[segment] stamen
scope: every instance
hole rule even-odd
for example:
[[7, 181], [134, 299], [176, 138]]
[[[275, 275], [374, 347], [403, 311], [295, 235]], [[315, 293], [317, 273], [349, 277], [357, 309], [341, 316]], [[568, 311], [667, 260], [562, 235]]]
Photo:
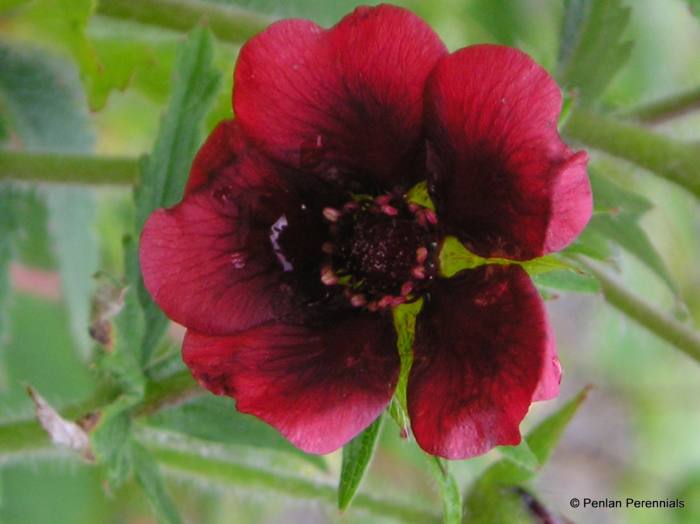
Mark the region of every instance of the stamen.
[[400, 294], [405, 297], [409, 295], [413, 289], [413, 284], [411, 281], [407, 281], [405, 282], [404, 282], [401, 288]]
[[377, 305], [379, 309], [383, 309], [392, 305], [394, 299], [395, 298], [389, 295], [386, 295], [380, 299]]
[[421, 266], [427, 259], [428, 255], [428, 251], [426, 247], [421, 247], [416, 250], [416, 260]]
[[321, 247], [322, 252], [327, 254], [331, 254], [335, 251], [335, 247], [333, 243], [329, 242], [324, 242]]
[[331, 222], [337, 222], [340, 217], [342, 216], [342, 212], [334, 208], [330, 207], [325, 207], [322, 212], [324, 217]]
[[398, 214], [398, 210], [394, 207], [390, 205], [386, 204], [388, 205], [382, 205], [381, 208], [382, 213], [383, 213], [389, 216], [395, 216]]
[[426, 275], [425, 274], [425, 270], [424, 266], [420, 265], [415, 267], [411, 270], [411, 272], [412, 276], [417, 279], [420, 280], [425, 279]]
[[334, 273], [333, 269], [329, 266], [324, 266], [321, 271], [321, 280], [324, 285], [328, 286], [332, 286], [337, 284], [339, 280], [338, 276]]
[[376, 312], [378, 309], [378, 304], [376, 301], [372, 301], [368, 303], [367, 306], [368, 311], [372, 312]]
[[350, 302], [352, 306], [357, 307], [361, 307], [366, 305], [367, 301], [365, 296], [361, 294], [355, 294], [350, 298]]
[[427, 220], [430, 224], [435, 225], [437, 224], [438, 220], [436, 213], [432, 210], [428, 208], [424, 209], [424, 213]]
[[375, 203], [380, 207], [384, 207], [382, 206], [388, 205], [392, 198], [390, 195], [382, 195], [375, 198]]

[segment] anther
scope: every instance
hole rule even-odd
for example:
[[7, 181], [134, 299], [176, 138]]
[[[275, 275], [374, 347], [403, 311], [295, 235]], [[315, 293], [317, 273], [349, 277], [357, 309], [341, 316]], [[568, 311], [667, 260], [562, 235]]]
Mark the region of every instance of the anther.
[[438, 219], [436, 214], [433, 210], [429, 209], [424, 209], [424, 214], [428, 222], [433, 225], [437, 225]]
[[328, 286], [332, 286], [337, 284], [339, 280], [338, 276], [334, 272], [330, 266], [324, 266], [321, 271], [321, 280], [324, 285]]
[[375, 198], [375, 202], [378, 206], [382, 207], [389, 204], [389, 203], [392, 199], [393, 198], [389, 195], [382, 195]]
[[425, 274], [425, 268], [421, 265], [412, 268], [411, 273], [413, 277], [419, 280], [425, 279], [426, 275]]
[[400, 294], [404, 297], [408, 296], [411, 292], [413, 289], [413, 283], [409, 281], [405, 281], [407, 282], [404, 282], [401, 288]]
[[386, 215], [391, 216], [395, 216], [398, 214], [398, 210], [394, 207], [390, 205], [386, 204], [381, 206], [381, 211]]
[[355, 201], [349, 201], [343, 205], [343, 211], [348, 211], [352, 212], [357, 210], [358, 208], [359, 210], [359, 203]]
[[398, 306], [406, 302], [406, 300], [407, 300], [405, 296], [401, 296], [399, 297], [393, 297], [391, 304], [393, 306]]
[[350, 298], [350, 302], [352, 306], [357, 307], [361, 307], [366, 305], [367, 301], [365, 296], [361, 294], [355, 294]]
[[322, 252], [327, 254], [331, 254], [335, 251], [335, 247], [333, 243], [329, 242], [324, 242], [321, 247]]
[[419, 247], [416, 251], [416, 261], [420, 264], [422, 265], [427, 259], [428, 255], [428, 251], [426, 247]]
[[331, 222], [335, 222], [342, 216], [342, 212], [334, 208], [330, 207], [325, 207], [322, 212], [324, 217]]
[[394, 298], [395, 297], [388, 295], [386, 295], [380, 299], [377, 305], [379, 309], [383, 309], [392, 305]]
[[367, 306], [368, 311], [372, 312], [376, 312], [378, 309], [378, 304], [376, 301], [372, 301], [368, 303]]

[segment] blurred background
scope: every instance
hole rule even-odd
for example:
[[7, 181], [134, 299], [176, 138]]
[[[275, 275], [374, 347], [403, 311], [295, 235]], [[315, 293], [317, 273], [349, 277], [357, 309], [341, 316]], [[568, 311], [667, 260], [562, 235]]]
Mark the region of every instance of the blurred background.
[[[576, 523], [700, 523], [700, 366], [607, 305], [600, 293], [577, 294], [560, 291], [548, 303], [564, 371], [562, 399], [570, 398], [589, 383], [594, 387], [534, 486], [546, 507]], [[123, 274], [121, 239], [132, 217], [129, 187], [22, 186], [23, 229], [9, 267], [11, 291], [3, 311], [0, 351], [0, 421], [18, 420], [31, 416], [33, 407], [24, 389], [30, 383], [56, 407], [90, 398], [98, 384], [89, 364], [94, 348], [87, 332], [93, 313], [92, 298]], [[0, 1], [0, 63], [12, 63], [37, 91], [6, 76], [0, 77], [0, 141], [66, 151], [92, 151], [101, 155], [138, 155], [150, 152], [170, 90], [173, 64], [182, 33], [93, 15], [87, 26], [88, 36], [114, 69], [110, 89], [94, 85], [87, 100], [73, 55], [41, 31], [30, 2]], [[145, 523], [156, 522], [141, 491], [131, 481], [114, 493], [105, 488], [98, 470], [65, 453], [50, 450], [23, 461], [0, 455], [0, 522], [6, 524]], [[619, 248], [612, 253], [617, 277], [633, 292], [661, 308], [700, 323], [700, 214], [694, 198], [679, 188], [622, 163], [599, 158], [600, 170], [614, 170], [627, 189], [647, 198], [653, 205], [640, 222], [661, 258], [676, 289], [675, 293], [639, 260]], [[631, 58], [615, 78], [601, 101], [606, 110], [616, 112], [700, 85], [700, 22], [682, 0], [637, 0], [625, 2], [631, 9], [631, 21], [625, 32], [634, 43]], [[521, 47], [549, 70], [556, 69], [563, 4], [556, 0], [415, 0], [396, 2], [413, 10], [430, 23], [452, 51], [473, 43], [494, 42]], [[377, 521], [351, 512], [342, 518], [332, 506], [268, 495], [263, 492], [212, 486], [202, 479], [183, 479], [167, 471], [168, 486], [185, 520], [195, 523], [309, 523]], [[415, 444], [400, 439], [396, 425], [387, 420], [378, 451], [362, 489], [440, 507], [437, 485], [425, 472], [426, 460]], [[305, 17], [329, 26], [358, 4], [349, 0], [317, 1], [218, 0], [275, 17]], [[642, 509], [570, 509], [571, 497], [664, 499], [679, 497], [687, 501], [685, 511]], [[230, 114], [231, 77], [238, 47], [218, 40], [214, 60], [226, 79], [206, 121], [207, 129]], [[340, 466], [340, 453], [310, 461], [290, 452], [284, 466], [322, 480], [336, 481]], [[14, 90], [22, 95], [60, 100], [53, 115], [37, 114], [13, 120], [15, 100], [2, 94]], [[654, 126], [673, 137], [700, 141], [699, 112]], [[495, 451], [472, 461], [454, 463], [452, 469], [464, 490], [499, 455]], [[534, 405], [523, 427], [531, 427], [559, 405], [554, 401]], [[181, 413], [151, 423], [171, 430], [188, 419]], [[177, 350], [179, 330], [171, 329], [164, 353], [166, 361]], [[46, 69], [22, 69], [25, 57], [41, 55]], [[241, 454], [265, 453], [239, 444], [218, 441]], [[261, 426], [261, 431], [276, 449], [278, 437]], [[230, 403], [217, 401], [210, 406], [228, 413]]]

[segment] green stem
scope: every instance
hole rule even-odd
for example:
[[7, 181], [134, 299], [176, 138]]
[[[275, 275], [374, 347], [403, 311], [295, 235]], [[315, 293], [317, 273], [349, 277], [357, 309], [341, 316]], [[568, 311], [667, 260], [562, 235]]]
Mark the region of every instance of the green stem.
[[[337, 491], [336, 486], [285, 473], [267, 471], [251, 466], [201, 454], [196, 452], [170, 448], [148, 442], [146, 444], [156, 458], [165, 468], [195, 480], [204, 479], [209, 482], [254, 490], [258, 489], [303, 499], [319, 500], [331, 505], [336, 505]], [[439, 522], [439, 517], [423, 509], [394, 501], [379, 498], [359, 492], [353, 501], [352, 508], [383, 517], [393, 518], [400, 522], [415, 523], [423, 523]]]
[[696, 196], [700, 198], [700, 145], [694, 144], [672, 139], [639, 126], [618, 121], [612, 118], [577, 108], [572, 111], [564, 130], [566, 135], [589, 146], [631, 162], [652, 172], [688, 190]]
[[623, 114], [622, 116], [635, 119], [647, 123], [659, 123], [677, 117], [682, 116], [696, 110], [700, 110], [700, 87], [671, 96], [667, 98], [661, 99], [633, 109]]
[[132, 184], [137, 180], [139, 171], [138, 160], [134, 158], [93, 156], [87, 155], [18, 152], [14, 151], [0, 151], [0, 180], [6, 179], [19, 181], [99, 185]]
[[588, 271], [596, 277], [600, 282], [606, 301], [629, 317], [635, 320], [650, 331], [678, 348], [696, 361], [700, 362], [700, 333], [689, 326], [678, 321], [664, 314], [631, 293], [607, 274], [597, 263], [577, 257], [577, 261]]
[[[16, 421], [0, 425], [0, 461], [12, 455], [50, 448], [51, 444], [47, 435], [36, 419]], [[202, 390], [192, 378], [189, 372], [185, 371], [173, 375], [165, 379], [147, 384], [145, 399], [137, 411], [136, 415], [147, 415], [170, 404], [186, 395], [190, 395]], [[67, 419], [77, 420], [109, 404], [117, 398], [121, 393], [119, 389], [109, 386], [102, 387], [87, 401], [60, 410], [62, 416]]]
[[[274, 472], [216, 457], [208, 456], [196, 449], [185, 451], [169, 447], [163, 443], [165, 439], [154, 439], [141, 435], [144, 444], [152, 450], [154, 455], [164, 467], [176, 471], [182, 475], [243, 488], [260, 489], [299, 498], [318, 500], [334, 505], [336, 501], [337, 491], [335, 486], [288, 473]], [[29, 454], [49, 453], [54, 449], [46, 433], [36, 420], [23, 420], [0, 425], [0, 462], [25, 457]], [[146, 389], [146, 397], [142, 405], [136, 412], [137, 417], [147, 415], [185, 396], [201, 391], [188, 372], [182, 372], [160, 381], [149, 383]], [[364, 494], [358, 494], [352, 503], [354, 508], [379, 516], [392, 518], [402, 522], [428, 523], [439, 521], [438, 516], [418, 507], [395, 501], [383, 499]], [[86, 402], [61, 410], [63, 416], [70, 419], [76, 419], [95, 411], [108, 404], [120, 394], [118, 390], [107, 387]]]
[[201, 23], [205, 23], [220, 40], [241, 44], [270, 25], [276, 19], [238, 7], [199, 0], [98, 0], [97, 14], [185, 32]]

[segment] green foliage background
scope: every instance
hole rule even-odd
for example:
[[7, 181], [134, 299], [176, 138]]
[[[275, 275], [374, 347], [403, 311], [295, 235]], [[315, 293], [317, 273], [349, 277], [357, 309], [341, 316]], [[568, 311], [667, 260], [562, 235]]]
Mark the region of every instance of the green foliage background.
[[[700, 370], [697, 364], [605, 303], [596, 278], [571, 266], [581, 253], [605, 260], [627, 289], [687, 325], [700, 325], [700, 216], [696, 199], [682, 188], [609, 156], [594, 153], [591, 172], [597, 208], [591, 226], [562, 259], [540, 261], [528, 269], [547, 298], [565, 373], [561, 400], [534, 405], [523, 427], [528, 430], [564, 406], [521, 447], [493, 452], [468, 462], [435, 463], [402, 438], [390, 417], [376, 427], [379, 441], [373, 462], [346, 516], [335, 510], [335, 483], [343, 470], [340, 504], [349, 505], [376, 442], [365, 433], [345, 452], [322, 458], [303, 456], [264, 424], [234, 411], [232, 400], [201, 396], [181, 406], [134, 418], [142, 404], [158, 397], [148, 384], [169, 377], [188, 376], [178, 358], [177, 333], [160, 336], [167, 326], [143, 293], [128, 295], [125, 310], [115, 325], [115, 351], [105, 357], [86, 335], [96, 293], [108, 293], [125, 276], [137, 286], [133, 239], [150, 208], [175, 202], [189, 161], [203, 134], [230, 115], [231, 76], [238, 48], [254, 27], [281, 17], [306, 17], [328, 26], [355, 7], [356, 1], [203, 0], [196, 3], [245, 15], [247, 22], [238, 28], [210, 20], [216, 39], [197, 29], [187, 38], [178, 20], [146, 25], [131, 23], [109, 9], [125, 2], [80, 0], [0, 0], [0, 142], [5, 148], [48, 153], [90, 153], [133, 157], [148, 155], [141, 173], [148, 182], [133, 195], [127, 186], [99, 187], [0, 183], [0, 522], [10, 524], [189, 522], [380, 522], [378, 514], [367, 516], [368, 496], [376, 494], [438, 516], [444, 504], [447, 522], [458, 522], [464, 493], [466, 522], [534, 522], [511, 487], [524, 483], [550, 511], [578, 522], [670, 524], [700, 522]], [[700, 23], [696, 3], [677, 0], [598, 1], [516, 0], [407, 0], [399, 2], [428, 20], [452, 50], [474, 43], [495, 42], [521, 47], [558, 77], [567, 93], [598, 111], [621, 115], [644, 103], [700, 86]], [[29, 383], [59, 410], [101, 395], [107, 383], [119, 392], [92, 435], [99, 466], [85, 464], [68, 452], [30, 443], [39, 436], [2, 430], [31, 418], [33, 407], [23, 388]], [[686, 510], [574, 510], [567, 505], [570, 497], [686, 499]], [[679, 139], [700, 142], [700, 112], [654, 125], [655, 130]], [[594, 387], [566, 431], [557, 428], [573, 414], [566, 402], [590, 383]], [[481, 263], [457, 251], [453, 264]], [[26, 285], [24, 270], [38, 270], [28, 279], [39, 286]], [[391, 411], [401, 421], [401, 398]], [[202, 451], [212, 458], [207, 464], [196, 461]], [[562, 441], [552, 454], [551, 448], [562, 430]], [[565, 13], [574, 18], [561, 32]]]

